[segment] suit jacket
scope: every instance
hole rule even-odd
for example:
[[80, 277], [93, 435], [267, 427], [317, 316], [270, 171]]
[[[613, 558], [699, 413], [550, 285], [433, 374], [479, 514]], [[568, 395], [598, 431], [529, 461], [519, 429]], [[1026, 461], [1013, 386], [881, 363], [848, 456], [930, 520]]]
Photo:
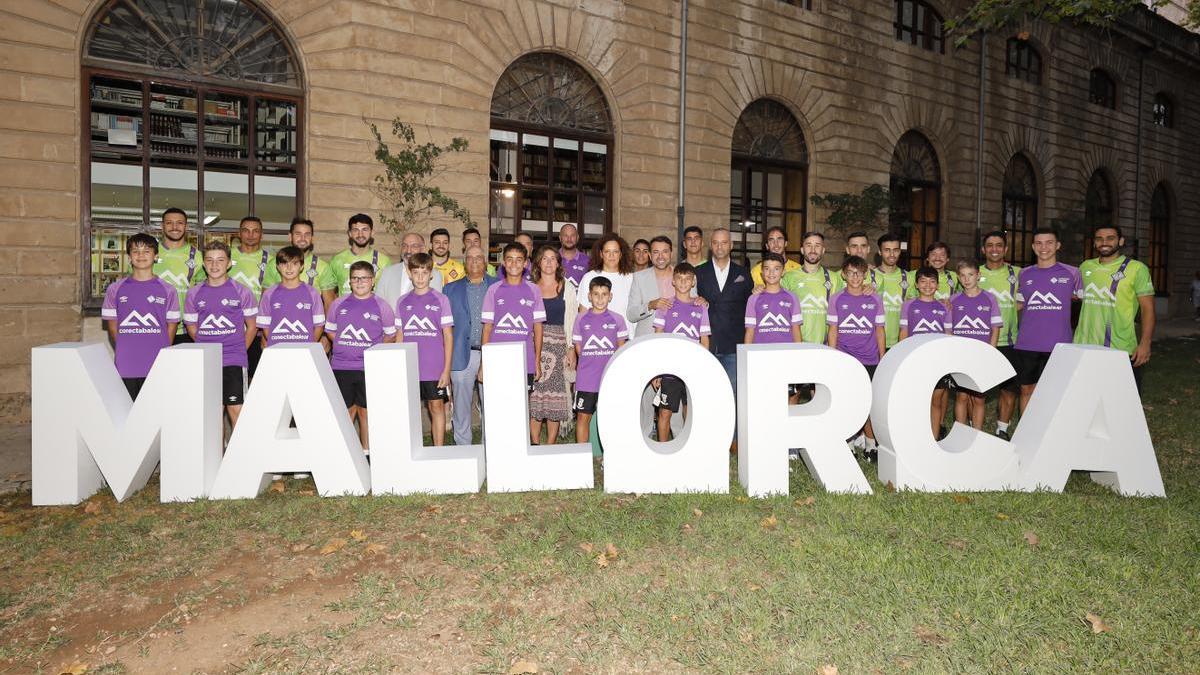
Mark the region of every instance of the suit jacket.
[[[453, 345], [451, 364], [451, 370], [463, 370], [469, 365], [470, 357], [470, 338], [472, 321], [481, 321], [481, 316], [471, 316], [467, 294], [467, 288], [471, 282], [466, 278], [446, 284], [442, 292], [449, 300], [454, 320]], [[498, 277], [485, 275], [482, 283], [485, 289], [498, 281]]]
[[708, 312], [712, 332], [709, 350], [716, 354], [736, 354], [736, 345], [743, 343], [745, 326], [744, 320], [747, 301], [753, 288], [753, 282], [749, 270], [731, 259], [724, 289], [719, 288], [714, 264], [711, 260], [696, 268], [698, 294], [709, 303]]
[[[647, 303], [661, 297], [654, 268], [650, 267], [634, 274], [626, 313], [626, 317], [634, 329], [631, 333], [630, 339], [654, 332], [653, 319], [655, 312], [646, 310]], [[697, 291], [694, 286], [690, 295], [697, 298]]]

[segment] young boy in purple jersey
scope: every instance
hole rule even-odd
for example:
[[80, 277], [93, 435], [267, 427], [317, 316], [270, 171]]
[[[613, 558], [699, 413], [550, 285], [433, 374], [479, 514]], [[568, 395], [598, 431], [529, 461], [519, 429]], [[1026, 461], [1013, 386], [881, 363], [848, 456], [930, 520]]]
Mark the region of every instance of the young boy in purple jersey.
[[[502, 255], [504, 279], [488, 288], [483, 301], [481, 319], [483, 327], [482, 344], [509, 342], [523, 342], [526, 347], [527, 391], [531, 391], [533, 382], [541, 378], [542, 325], [546, 318], [545, 308], [540, 290], [526, 278], [527, 251], [522, 244], [514, 242], [505, 246]], [[482, 368], [476, 378], [482, 382]]]
[[[949, 311], [946, 304], [936, 299], [939, 280], [938, 271], [929, 265], [917, 269], [915, 285], [917, 292], [917, 297], [907, 301], [902, 306], [900, 318], [900, 341], [914, 335], [931, 333], [938, 334], [950, 334]], [[931, 417], [932, 431], [935, 438], [942, 438], [942, 424], [948, 404], [949, 387], [952, 379], [949, 375], [937, 381], [931, 400]]]
[[[999, 304], [993, 294], [984, 292], [979, 286], [980, 271], [977, 262], [964, 260], [957, 264], [958, 280], [963, 290], [950, 299], [950, 319], [953, 335], [971, 338], [987, 342], [993, 347], [997, 346], [1000, 329], [1004, 324]], [[975, 429], [982, 429], [984, 416], [985, 400], [983, 393], [959, 388], [955, 403], [955, 420], [959, 423], [970, 423]]]
[[[879, 296], [871, 292], [865, 281], [869, 267], [863, 258], [850, 255], [842, 265], [842, 274], [846, 281], [846, 288], [832, 297], [828, 303], [828, 345], [854, 357], [866, 368], [869, 376], [873, 378], [875, 369], [885, 349], [885, 308]], [[868, 418], [862, 429], [864, 455], [868, 461], [876, 462], [877, 450], [873, 429]]]
[[297, 246], [285, 246], [276, 253], [276, 266], [282, 281], [263, 292], [259, 305], [256, 323], [261, 332], [261, 344], [264, 348], [275, 344], [305, 342], [319, 342], [324, 330], [325, 319], [323, 300], [320, 292], [313, 286], [303, 283], [301, 276], [304, 254]]
[[211, 241], [203, 246], [203, 264], [207, 279], [201, 285], [190, 287], [186, 296], [183, 318], [188, 334], [197, 343], [214, 343], [222, 345], [222, 398], [232, 429], [236, 424], [244, 400], [248, 362], [247, 349], [256, 336], [257, 303], [251, 289], [227, 277], [231, 261], [229, 246], [222, 241]]
[[339, 296], [330, 306], [325, 325], [326, 338], [331, 342], [331, 367], [353, 424], [357, 419], [361, 444], [366, 452], [368, 445], [368, 420], [363, 353], [371, 346], [394, 341], [396, 332], [395, 314], [388, 304], [372, 292], [376, 270], [369, 260], [352, 262], [348, 270], [348, 280], [351, 290], [351, 294]]
[[577, 356], [576, 396], [573, 408], [576, 414], [576, 442], [583, 443], [589, 442], [589, 426], [596, 409], [599, 385], [604, 368], [615, 351], [623, 345], [628, 337], [628, 329], [624, 317], [607, 310], [612, 297], [611, 282], [607, 277], [597, 276], [590, 281], [588, 292], [590, 309], [578, 316], [574, 324], [571, 337]]
[[[696, 281], [695, 267], [683, 261], [673, 269], [672, 284], [675, 291], [675, 298], [673, 304], [657, 308], [653, 322], [655, 332], [675, 335], [697, 342], [707, 350], [711, 333], [707, 307], [695, 303], [696, 298], [690, 296]], [[670, 440], [670, 421], [673, 414], [680, 412], [687, 401], [686, 388], [682, 380], [672, 375], [663, 375], [654, 379], [653, 386], [660, 392], [656, 401], [658, 441], [663, 442]]]
[[116, 368], [131, 398], [135, 401], [160, 350], [172, 344], [180, 318], [177, 290], [153, 274], [153, 267], [158, 251], [158, 240], [147, 234], [139, 233], [131, 236], [125, 245], [132, 271], [130, 275], [109, 285], [106, 291], [101, 313], [114, 346]]
[[1020, 311], [1019, 330], [1014, 351], [1020, 387], [1020, 411], [1023, 413], [1054, 348], [1058, 343], [1071, 343], [1073, 339], [1071, 320], [1072, 303], [1082, 291], [1080, 269], [1058, 262], [1057, 255], [1061, 245], [1053, 228], [1040, 228], [1035, 231], [1032, 246], [1036, 260], [1035, 265], [1023, 268], [1018, 278], [1016, 300]]
[[796, 297], [790, 292], [782, 289], [780, 282], [786, 261], [782, 255], [770, 252], [763, 255], [761, 271], [765, 289], [760, 293], [751, 296], [746, 304], [744, 344], [765, 343], [802, 343], [801, 329], [803, 316]]
[[450, 359], [446, 357], [453, 352], [453, 317], [448, 298], [430, 287], [434, 268], [432, 255], [417, 252], [408, 258], [407, 267], [414, 289], [398, 300], [395, 315], [398, 342], [411, 342], [417, 344], [420, 398], [429, 412], [433, 445], [440, 446], [445, 442], [447, 389], [450, 379]]

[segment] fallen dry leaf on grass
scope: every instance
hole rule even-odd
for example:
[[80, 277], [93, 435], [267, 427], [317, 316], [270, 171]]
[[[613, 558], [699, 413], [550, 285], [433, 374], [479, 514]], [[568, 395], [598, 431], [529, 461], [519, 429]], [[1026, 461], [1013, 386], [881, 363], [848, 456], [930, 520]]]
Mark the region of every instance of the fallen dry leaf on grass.
[[686, 533], [691, 532], [693, 528], [690, 524], [686, 523], [685, 523], [681, 525], [681, 530]]
[[802, 499], [798, 499], [794, 502], [796, 506], [806, 507], [811, 506], [815, 504], [815, 498], [811, 496]]
[[536, 662], [525, 660], [518, 660], [512, 664], [508, 672], [508, 675], [535, 675], [539, 672], [539, 668]]
[[766, 517], [760, 521], [760, 526], [766, 529], [771, 529], [775, 528], [778, 524], [778, 519], [773, 515]]
[[431, 504], [425, 507], [424, 511], [428, 513], [435, 514], [442, 512], [442, 506], [437, 504]]
[[617, 558], [619, 554], [617, 549], [611, 542], [606, 545], [605, 551], [606, 557], [611, 560]]
[[1039, 545], [1040, 541], [1039, 537], [1032, 531], [1026, 531], [1023, 535], [1024, 540], [1026, 541], [1028, 545], [1032, 547], [1036, 547]]
[[1000, 512], [996, 514], [996, 519], [1001, 520], [1008, 520], [1009, 516], [1004, 513]]
[[960, 539], [951, 539], [946, 542], [946, 546], [953, 548], [957, 550], [965, 550], [967, 547], [967, 541]]
[[743, 495], [738, 495], [740, 496], [735, 497], [735, 501], [739, 502], [740, 503], [745, 503], [749, 501], [749, 498]]
[[99, 501], [88, 501], [84, 508], [84, 512], [88, 514], [95, 514], [100, 512], [102, 507]]
[[385, 545], [378, 543], [368, 543], [365, 548], [365, 552], [369, 555], [380, 555], [385, 553], [386, 549]]
[[1099, 616], [1090, 612], [1085, 615], [1086, 622], [1090, 625], [1093, 634], [1098, 634], [1111, 631], [1111, 627]]
[[897, 489], [891, 480], [886, 482], [885, 487], [886, 491], [894, 493]]
[[592, 543], [588, 542], [584, 542], [579, 544], [579, 548], [585, 553], [590, 555], [593, 551], [594, 547]]
[[946, 638], [935, 631], [923, 625], [916, 625], [914, 628], [914, 633], [918, 640], [926, 644], [942, 645], [948, 642]]
[[316, 491], [312, 489], [300, 489], [297, 494], [304, 496], [316, 496]]
[[351, 538], [358, 542], [366, 541], [367, 537], [366, 534], [361, 530], [351, 530], [349, 534]]
[[970, 497], [965, 495], [956, 494], [952, 497], [954, 502], [958, 504], [966, 504], [972, 501]]
[[331, 540], [319, 550], [321, 555], [328, 555], [338, 551], [346, 545], [347, 541], [346, 539], [336, 538]]
[[696, 517], [700, 517], [704, 514], [702, 510], [698, 508], [694, 508], [693, 511], [693, 515]]
[[283, 481], [274, 481], [270, 486], [269, 491], [273, 493], [285, 493], [285, 485]]
[[601, 568], [607, 568], [609, 564], [609, 561], [606, 555], [602, 552], [596, 557], [595, 561], [597, 566]]
[[839, 671], [837, 665], [827, 664], [818, 668], [818, 675], [838, 675]]
[[309, 548], [311, 544], [303, 543], [299, 543], [294, 545], [290, 548], [291, 552], [296, 553], [301, 552]]
[[62, 675], [82, 675], [87, 672], [88, 668], [86, 664], [76, 662], [69, 666], [66, 670], [62, 671]]

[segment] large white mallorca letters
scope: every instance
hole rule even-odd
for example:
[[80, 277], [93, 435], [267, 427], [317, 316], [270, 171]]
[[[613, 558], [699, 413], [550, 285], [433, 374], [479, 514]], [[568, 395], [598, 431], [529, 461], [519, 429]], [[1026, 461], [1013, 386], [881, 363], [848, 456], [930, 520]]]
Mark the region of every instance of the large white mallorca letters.
[[[734, 399], [728, 377], [718, 361], [698, 343], [662, 334], [641, 337], [621, 347], [607, 364], [599, 391], [597, 417], [598, 430], [604, 449], [604, 479], [606, 492], [668, 493], [681, 492], [729, 492], [728, 448], [734, 432]], [[684, 381], [688, 394], [688, 419], [681, 434], [668, 443], [650, 442], [644, 432], [640, 417], [642, 393], [648, 381], [661, 374], [672, 374]]]
[[1095, 481], [1107, 485], [1120, 494], [1165, 497], [1165, 492], [1128, 356], [1124, 352], [1097, 346], [1060, 344], [1054, 350], [1013, 439], [1021, 462], [1020, 490], [1045, 489], [1061, 493], [1072, 470], [1088, 470]]
[[77, 504], [98, 490], [106, 479], [116, 499], [123, 500], [143, 487], [161, 459], [161, 501], [187, 501], [206, 495], [220, 465], [222, 440], [220, 391], [221, 345], [180, 345], [160, 352], [135, 404], [130, 398], [112, 362], [112, 356], [102, 343], [61, 343], [32, 349], [32, 504], [39, 505]]
[[521, 343], [494, 343], [483, 346], [482, 363], [484, 396], [483, 431], [487, 457], [486, 472], [489, 492], [517, 492], [524, 491], [592, 488], [594, 484], [591, 448], [589, 444], [563, 444], [530, 446], [528, 399], [526, 388], [526, 372], [525, 345]]
[[982, 341], [956, 336], [928, 334], [904, 339], [885, 354], [875, 372], [871, 418], [876, 436], [882, 446], [879, 451], [879, 481], [892, 483], [896, 489], [911, 489], [930, 492], [1004, 490], [1017, 486], [1018, 461], [1012, 445], [996, 437], [956, 423], [944, 441], [939, 444], [933, 435], [930, 422], [930, 400], [938, 379], [952, 373], [957, 383], [976, 391], [987, 391], [1015, 374], [1012, 367], [1000, 352]]
[[371, 410], [379, 412], [370, 417], [369, 427], [371, 454], [371, 481], [373, 494], [410, 494], [417, 493], [450, 494], [478, 492], [485, 477], [484, 449], [482, 445], [429, 447], [423, 445], [421, 417], [422, 407], [418, 391], [418, 363], [417, 344], [405, 343], [376, 345], [365, 352], [367, 395]]
[[310, 472], [319, 493], [324, 496], [365, 494], [370, 490], [369, 468], [348, 416], [328, 361], [319, 344], [278, 344], [264, 351], [211, 493], [213, 499], [253, 498], [267, 486], [273, 473]]
[[[871, 383], [865, 369], [851, 356], [823, 345], [809, 344], [757, 344], [738, 346], [738, 479], [752, 497], [789, 493], [788, 449], [798, 447], [809, 470], [825, 489], [834, 492], [871, 493], [869, 485], [845, 440], [856, 433], [868, 416], [871, 402]], [[816, 383], [813, 399], [806, 404], [795, 406], [788, 405], [788, 386], [795, 383]]]

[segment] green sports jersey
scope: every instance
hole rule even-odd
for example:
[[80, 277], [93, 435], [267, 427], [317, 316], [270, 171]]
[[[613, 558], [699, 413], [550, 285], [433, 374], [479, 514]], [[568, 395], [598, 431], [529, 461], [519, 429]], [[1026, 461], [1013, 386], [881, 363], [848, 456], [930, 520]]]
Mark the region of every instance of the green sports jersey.
[[877, 269], [872, 269], [868, 279], [883, 302], [885, 313], [885, 344], [888, 349], [894, 346], [899, 340], [901, 311], [909, 288], [913, 286], [915, 281], [915, 273], [907, 270], [898, 268], [889, 274]]
[[332, 269], [328, 261], [319, 255], [310, 252], [305, 258], [301, 272], [301, 280], [314, 287], [321, 292], [337, 289], [337, 281], [332, 273]]
[[[945, 302], [948, 301], [952, 295], [960, 290], [957, 275], [955, 272], [948, 270], [938, 270], [938, 287], [934, 295], [934, 299]], [[906, 299], [911, 299], [919, 297], [919, 293], [916, 286], [915, 272], [911, 272], [913, 281], [907, 292]]]
[[355, 255], [350, 249], [345, 249], [334, 256], [330, 261], [331, 273], [336, 282], [336, 287], [339, 295], [350, 295], [349, 276], [349, 268], [354, 262], [361, 261], [372, 262], [377, 276], [379, 271], [391, 264], [390, 257], [376, 249], [365, 250], [362, 254]]
[[272, 286], [279, 282], [280, 278], [273, 254], [265, 248], [249, 253], [243, 253], [235, 246], [231, 252], [232, 256], [231, 267], [229, 273], [230, 278], [248, 287], [254, 294], [256, 299], [260, 299], [263, 290]]
[[[187, 244], [171, 250], [161, 243], [152, 269], [154, 274], [174, 288], [178, 295], [179, 307], [183, 308], [188, 288], [202, 282], [206, 277], [203, 266], [203, 253], [200, 248]], [[177, 334], [183, 334], [185, 330], [183, 322], [179, 322]]]
[[1147, 266], [1139, 261], [1122, 256], [1104, 265], [1097, 259], [1086, 260], [1080, 266], [1082, 293], [1082, 306], [1074, 339], [1076, 343], [1108, 346], [1133, 354], [1138, 344], [1135, 322], [1139, 309], [1139, 297], [1154, 296], [1153, 283]]
[[1020, 267], [1006, 263], [994, 270], [982, 265], [980, 271], [979, 288], [992, 294], [998, 304], [1003, 321], [998, 340], [998, 347], [1015, 345], [1018, 331], [1018, 315], [1017, 304], [1013, 296], [1017, 290], [1017, 284]]
[[826, 316], [829, 298], [844, 287], [844, 283], [839, 273], [823, 267], [819, 267], [810, 273], [801, 268], [787, 273], [782, 277], [781, 286], [796, 296], [803, 314], [803, 322], [801, 330], [803, 341], [824, 344], [827, 332]]

